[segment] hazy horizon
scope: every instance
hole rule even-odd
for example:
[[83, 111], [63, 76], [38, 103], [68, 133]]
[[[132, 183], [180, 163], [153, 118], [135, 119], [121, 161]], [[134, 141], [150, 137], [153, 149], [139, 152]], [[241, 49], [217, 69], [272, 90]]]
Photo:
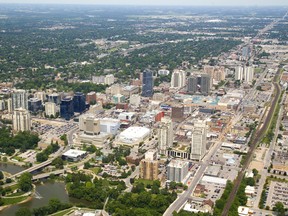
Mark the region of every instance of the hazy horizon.
[[288, 6], [288, 0], [276, 0], [272, 1], [264, 0], [242, 0], [241, 2], [228, 0], [196, 0], [192, 2], [189, 0], [147, 0], [143, 3], [144, 2], [136, 2], [132, 0], [105, 0], [107, 1], [101, 0], [85, 0], [81, 1], [77, 0], [0, 0], [0, 3], [11, 4], [65, 4], [92, 5], [90, 4], [97, 5], [132, 5], [155, 6], [259, 6], [257, 7], [266, 6]]

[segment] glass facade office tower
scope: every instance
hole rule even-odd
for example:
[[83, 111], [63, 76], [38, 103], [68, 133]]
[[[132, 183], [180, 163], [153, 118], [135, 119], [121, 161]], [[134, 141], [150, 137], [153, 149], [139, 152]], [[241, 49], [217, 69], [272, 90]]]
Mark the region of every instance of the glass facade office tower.
[[74, 112], [81, 113], [85, 111], [86, 105], [86, 98], [84, 94], [80, 92], [76, 92], [74, 95], [73, 100]]
[[153, 72], [151, 70], [145, 69], [143, 73], [142, 74], [143, 79], [142, 80], [142, 96], [145, 97], [152, 97], [153, 95], [153, 88], [154, 84], [153, 79]]
[[65, 119], [68, 120], [69, 120], [73, 117], [74, 113], [73, 98], [71, 96], [67, 96], [65, 97], [61, 100], [60, 109], [60, 116]]

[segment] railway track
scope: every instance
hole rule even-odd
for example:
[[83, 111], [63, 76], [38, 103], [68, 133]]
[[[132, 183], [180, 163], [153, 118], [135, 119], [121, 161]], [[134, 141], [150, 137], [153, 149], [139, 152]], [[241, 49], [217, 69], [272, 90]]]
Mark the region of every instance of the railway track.
[[228, 216], [229, 212], [230, 209], [238, 191], [242, 180], [244, 178], [245, 172], [253, 158], [254, 152], [256, 149], [259, 142], [261, 141], [265, 134], [270, 124], [270, 122], [274, 114], [275, 108], [276, 110], [276, 105], [280, 96], [281, 92], [281, 89], [278, 82], [278, 78], [280, 74], [280, 70], [279, 69], [273, 80], [273, 84], [275, 88], [275, 93], [269, 111], [261, 128], [259, 128], [260, 124], [259, 125], [256, 132], [252, 138], [250, 148], [247, 154], [246, 160], [245, 161], [240, 172], [239, 172], [237, 177], [235, 181], [234, 182], [234, 186], [231, 192], [230, 193], [228, 200], [223, 210], [222, 215], [223, 216]]

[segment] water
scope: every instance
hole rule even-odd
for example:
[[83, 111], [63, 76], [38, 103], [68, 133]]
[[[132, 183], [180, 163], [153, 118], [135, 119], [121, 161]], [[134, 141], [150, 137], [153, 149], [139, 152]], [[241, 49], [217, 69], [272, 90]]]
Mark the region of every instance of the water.
[[5, 163], [0, 163], [0, 170], [6, 172], [7, 172], [11, 174], [15, 174], [26, 169], [26, 168], [19, 166], [11, 164]]
[[25, 203], [20, 204], [11, 206], [7, 208], [2, 211], [0, 211], [0, 215], [3, 216], [14, 216], [18, 209], [25, 207], [31, 209], [40, 207], [45, 206], [47, 205], [50, 199], [54, 198], [58, 198], [61, 202], [65, 203], [66, 202], [75, 202], [75, 200], [69, 198], [69, 197], [65, 190], [65, 184], [61, 182], [46, 182], [41, 184], [37, 184], [36, 187], [37, 195], [39, 195], [43, 198], [39, 199], [33, 197], [33, 199]]
[[[76, 204], [81, 203], [85, 204], [89, 204], [88, 202], [84, 202], [80, 200], [72, 198], [69, 198], [69, 197], [65, 189], [65, 184], [62, 182], [60, 182], [44, 181], [44, 182], [36, 184], [36, 194], [32, 198], [30, 201], [21, 204], [15, 205], [13, 205], [1, 211], [0, 212], [0, 216], [14, 216], [17, 211], [21, 208], [25, 207], [30, 209], [42, 207], [47, 205], [48, 204], [50, 199], [55, 198], [59, 199], [62, 203], [68, 203], [68, 202]], [[25, 168], [16, 165], [0, 163], [0, 170], [13, 174], [17, 173], [25, 169]], [[42, 199], [37, 199], [37, 197], [39, 197]]]

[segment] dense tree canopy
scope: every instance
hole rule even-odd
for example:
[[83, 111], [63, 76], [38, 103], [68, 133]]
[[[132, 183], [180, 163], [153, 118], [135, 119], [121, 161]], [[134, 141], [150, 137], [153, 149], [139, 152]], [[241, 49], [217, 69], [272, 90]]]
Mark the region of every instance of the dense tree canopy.
[[19, 132], [15, 135], [12, 134], [11, 128], [7, 127], [4, 127], [0, 128], [0, 151], [5, 153], [9, 155], [12, 155], [15, 151], [15, 149], [20, 149], [21, 153], [27, 150], [28, 149], [33, 149], [38, 146], [37, 145], [40, 140], [38, 135], [34, 133], [29, 131]]

